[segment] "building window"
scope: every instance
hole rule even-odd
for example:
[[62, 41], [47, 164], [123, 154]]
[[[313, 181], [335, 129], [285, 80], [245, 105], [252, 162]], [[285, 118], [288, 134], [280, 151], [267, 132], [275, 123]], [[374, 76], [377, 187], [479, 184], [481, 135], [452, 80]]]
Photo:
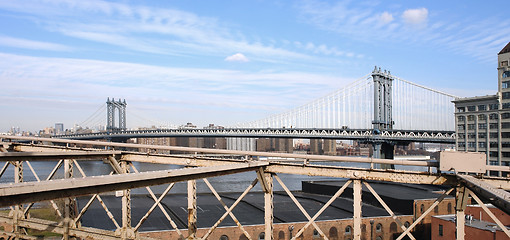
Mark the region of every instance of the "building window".
[[489, 132], [489, 137], [492, 138], [498, 138], [498, 133], [496, 132], [491, 132], [490, 134]]
[[489, 115], [489, 119], [493, 120], [498, 119], [498, 114], [494, 113], [493, 113]]
[[487, 134], [485, 133], [478, 133], [478, 137], [479, 139], [483, 139], [487, 137]]
[[502, 142], [502, 148], [510, 148], [510, 142]]
[[218, 239], [221, 240], [229, 240], [228, 236], [227, 235], [223, 235]]
[[465, 148], [465, 142], [459, 142], [458, 145], [459, 148]]
[[502, 94], [502, 98], [505, 99], [510, 99], [510, 92], [503, 92]]
[[506, 129], [510, 128], [510, 122], [503, 122], [502, 124], [501, 122], [501, 127], [504, 129]]
[[502, 138], [510, 138], [510, 132], [502, 132], [501, 135]]
[[[278, 239], [281, 240], [285, 240], [285, 235], [284, 231], [279, 231], [278, 235]], [[330, 232], [330, 236], [331, 238], [331, 234]]]
[[243, 234], [241, 234], [239, 238], [239, 240], [248, 240], [248, 238]]
[[394, 222], [393, 221], [390, 225], [390, 232], [395, 233], [393, 232], [397, 232], [397, 224]]
[[475, 139], [476, 138], [476, 134], [474, 133], [469, 133], [468, 135], [468, 139]]
[[502, 105], [502, 109], [506, 109], [510, 108], [510, 103], [503, 103]]
[[263, 232], [262, 231], [259, 235], [259, 240], [264, 240], [265, 238], [265, 233]]
[[458, 130], [465, 130], [465, 125], [461, 124], [459, 125], [458, 126]]
[[459, 139], [465, 139], [465, 134], [463, 133], [458, 133], [457, 135]]
[[503, 78], [507, 78], [510, 77], [510, 71], [506, 71], [504, 72], [503, 72], [502, 76]]
[[486, 120], [487, 119], [487, 115], [483, 114], [479, 114], [481, 115], [478, 115], [478, 120]]
[[352, 234], [352, 227], [351, 226], [347, 226], [345, 229], [345, 235], [349, 235]]
[[500, 66], [503, 67], [508, 66], [508, 61], [502, 61]]
[[496, 142], [490, 142], [490, 147], [493, 148], [498, 148], [498, 143]]
[[473, 115], [469, 115], [467, 118], [468, 121], [474, 121], [475, 120], [475, 116]]
[[479, 148], [486, 148], [486, 144], [487, 146], [486, 142], [479, 142]]
[[505, 157], [510, 157], [510, 152], [502, 152], [502, 156]]
[[449, 203], [447, 205], [447, 210], [449, 214], [452, 212], [452, 205], [453, 204]]
[[337, 239], [338, 237], [338, 232], [336, 227], [331, 227], [329, 231], [329, 238], [332, 239]]
[[485, 111], [487, 109], [486, 105], [478, 105], [478, 110], [481, 111]]
[[379, 222], [376, 226], [376, 232], [382, 232], [382, 224], [380, 223]]
[[439, 213], [439, 207], [437, 204], [434, 208], [434, 213], [437, 214]]
[[468, 124], [468, 130], [474, 130], [475, 128], [475, 124]]
[[457, 112], [465, 112], [465, 107], [457, 107]]
[[443, 225], [439, 224], [439, 229], [438, 227], [439, 232], [439, 236], [443, 236]]
[[498, 157], [498, 152], [496, 151], [490, 151], [489, 154], [490, 157]]
[[510, 113], [506, 112], [504, 113], [502, 113], [501, 116], [502, 119], [509, 119], [510, 117]]
[[497, 123], [490, 123], [489, 126], [490, 129], [497, 129], [498, 125]]
[[476, 106], [467, 106], [467, 111], [471, 112], [476, 111]]
[[468, 142], [468, 148], [475, 148], [476, 146], [476, 142]]
[[459, 116], [458, 115], [457, 120], [461, 122], [465, 121], [465, 116]]
[[479, 123], [478, 126], [479, 129], [487, 129], [487, 124], [485, 123]]
[[510, 87], [510, 81], [506, 81], [502, 82], [502, 88], [505, 89]]
[[320, 234], [319, 233], [315, 228], [313, 232], [313, 237], [320, 237]]

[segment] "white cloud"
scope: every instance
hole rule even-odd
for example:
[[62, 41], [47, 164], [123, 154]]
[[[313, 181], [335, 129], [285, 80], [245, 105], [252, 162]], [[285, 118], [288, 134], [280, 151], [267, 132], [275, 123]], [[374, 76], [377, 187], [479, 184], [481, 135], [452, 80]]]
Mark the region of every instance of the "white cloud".
[[417, 9], [408, 9], [403, 12], [402, 17], [402, 18], [405, 23], [412, 24], [422, 24], [426, 22], [428, 17], [428, 10], [425, 8], [421, 8]]
[[35, 41], [31, 40], [24, 39], [5, 36], [0, 36], [0, 45], [3, 46], [18, 48], [38, 50], [55, 51], [70, 51], [73, 49], [72, 48], [64, 45], [46, 42]]
[[249, 60], [246, 56], [241, 53], [236, 53], [236, 54], [229, 56], [225, 58], [225, 61], [232, 62], [249, 62]]
[[387, 12], [383, 12], [379, 17], [380, 22], [384, 23], [382, 24], [387, 24], [393, 21], [394, 19], [393, 15]]

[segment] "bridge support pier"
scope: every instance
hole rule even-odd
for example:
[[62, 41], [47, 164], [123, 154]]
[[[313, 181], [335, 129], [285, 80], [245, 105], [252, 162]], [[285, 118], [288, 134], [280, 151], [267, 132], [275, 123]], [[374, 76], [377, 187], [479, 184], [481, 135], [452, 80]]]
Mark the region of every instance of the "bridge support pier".
[[[391, 143], [383, 142], [374, 142], [376, 143], [372, 143], [373, 149], [373, 153], [372, 157], [374, 158], [385, 159], [394, 159], [395, 145]], [[376, 167], [378, 168], [387, 169], [394, 169], [394, 165], [392, 164], [379, 164], [381, 165]]]

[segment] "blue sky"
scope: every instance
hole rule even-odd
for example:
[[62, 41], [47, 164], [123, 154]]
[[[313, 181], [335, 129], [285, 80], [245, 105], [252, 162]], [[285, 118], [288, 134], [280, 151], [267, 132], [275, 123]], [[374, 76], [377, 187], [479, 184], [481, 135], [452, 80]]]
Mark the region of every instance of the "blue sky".
[[6, 132], [13, 126], [32, 131], [63, 122], [67, 128], [84, 121], [103, 105], [107, 97], [122, 98], [128, 102], [128, 127], [142, 126], [144, 121], [129, 114], [133, 113], [156, 122], [180, 125], [190, 121], [202, 127], [210, 122], [227, 126], [260, 118], [298, 106], [329, 93], [369, 73], [375, 65], [391, 70], [392, 74], [410, 81], [459, 96], [494, 94], [497, 90], [496, 53], [510, 41], [510, 22], [503, 8], [508, 1], [481, 2], [477, 1], [339, 1], [309, 0], [287, 1], [110, 1], [32, 0], [20, 1], [0, 0], [0, 105], [2, 113], [0, 132]]

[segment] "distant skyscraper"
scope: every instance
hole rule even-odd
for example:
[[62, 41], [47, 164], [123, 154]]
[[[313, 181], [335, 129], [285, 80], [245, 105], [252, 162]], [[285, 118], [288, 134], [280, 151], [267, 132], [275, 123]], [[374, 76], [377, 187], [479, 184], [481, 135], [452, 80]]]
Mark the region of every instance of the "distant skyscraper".
[[55, 134], [58, 135], [63, 134], [64, 132], [64, 124], [62, 123], [55, 123]]

